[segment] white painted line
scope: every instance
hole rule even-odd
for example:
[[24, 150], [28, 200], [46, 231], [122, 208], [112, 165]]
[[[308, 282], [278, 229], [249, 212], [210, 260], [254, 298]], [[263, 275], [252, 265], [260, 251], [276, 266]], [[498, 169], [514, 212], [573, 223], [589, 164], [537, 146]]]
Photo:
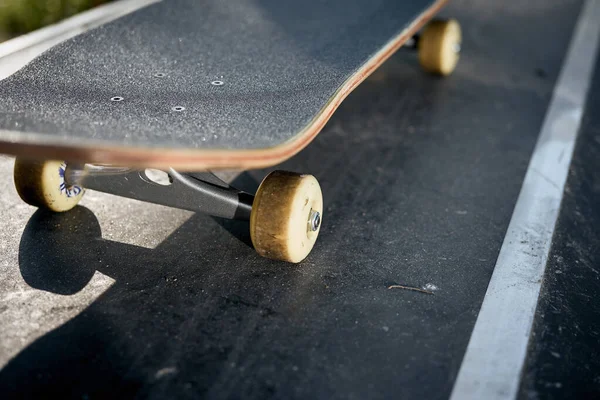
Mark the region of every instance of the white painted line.
[[0, 80], [4, 79], [24, 66], [44, 51], [70, 38], [130, 13], [160, 0], [121, 0], [103, 5], [81, 13], [57, 23], [7, 41], [0, 44]]
[[451, 400], [480, 399], [513, 399], [517, 397], [542, 279], [546, 264], [575, 142], [579, 129], [598, 49], [600, 30], [600, 0], [586, 0], [578, 20], [574, 34], [533, 154], [490, 282], [451, 396]]

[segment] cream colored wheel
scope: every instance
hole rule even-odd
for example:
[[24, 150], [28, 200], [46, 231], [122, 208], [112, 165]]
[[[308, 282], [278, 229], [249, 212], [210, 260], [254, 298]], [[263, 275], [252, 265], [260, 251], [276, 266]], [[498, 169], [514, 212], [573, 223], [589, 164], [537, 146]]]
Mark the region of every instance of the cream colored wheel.
[[64, 178], [64, 174], [66, 167], [66, 163], [59, 161], [38, 161], [18, 158], [15, 160], [14, 173], [14, 181], [17, 192], [23, 201], [33, 206], [57, 212], [62, 212], [67, 211], [75, 207], [82, 197], [84, 193], [84, 189], [78, 185], [70, 186], [67, 185]]
[[422, 68], [428, 72], [445, 76], [451, 74], [454, 70], [459, 59], [460, 49], [462, 38], [461, 29], [459, 23], [455, 20], [433, 20], [424, 28], [419, 38], [418, 47], [419, 60]]
[[318, 236], [322, 220], [323, 204], [322, 193], [318, 181], [312, 175], [302, 175], [281, 171], [275, 171], [268, 175], [261, 184], [254, 198], [250, 221], [250, 230], [252, 242], [257, 252], [264, 257], [295, 263], [299, 262], [306, 258], [312, 249]]

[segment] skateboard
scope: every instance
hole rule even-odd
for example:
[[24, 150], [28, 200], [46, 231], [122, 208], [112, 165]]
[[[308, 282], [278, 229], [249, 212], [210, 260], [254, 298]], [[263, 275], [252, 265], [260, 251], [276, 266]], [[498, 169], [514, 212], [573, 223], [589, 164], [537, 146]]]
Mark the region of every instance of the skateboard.
[[0, 82], [0, 153], [15, 155], [14, 180], [18, 194], [26, 203], [60, 213], [77, 205], [86, 188], [220, 217], [249, 220], [251, 240], [259, 255], [296, 264], [306, 258], [315, 243], [322, 223], [323, 201], [319, 183], [314, 176], [275, 170], [262, 181], [255, 195], [240, 191], [215, 176], [215, 170], [244, 170], [271, 167], [295, 155], [312, 141], [346, 96], [399, 48], [414, 50], [423, 69], [433, 74], [450, 75], [458, 62], [461, 39], [460, 25], [454, 20], [433, 20], [433, 16], [444, 6], [447, 0], [310, 0], [302, 2], [283, 0], [229, 1], [213, 0], [164, 0], [73, 38], [45, 52], [15, 74]]

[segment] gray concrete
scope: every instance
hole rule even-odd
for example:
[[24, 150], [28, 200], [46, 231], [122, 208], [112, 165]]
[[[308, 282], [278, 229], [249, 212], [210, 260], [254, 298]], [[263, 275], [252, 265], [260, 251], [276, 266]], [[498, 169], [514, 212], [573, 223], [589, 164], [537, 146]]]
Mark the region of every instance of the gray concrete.
[[600, 164], [600, 63], [597, 63], [583, 123], [575, 149], [559, 218], [556, 228], [537, 307], [535, 324], [531, 337], [519, 395], [519, 400], [554, 399], [600, 399], [600, 381], [597, 376], [600, 369], [600, 358], [596, 357], [598, 350], [598, 322], [600, 318], [600, 304], [597, 299], [600, 288], [600, 197], [598, 174]]
[[451, 400], [486, 399], [491, 400], [516, 399], [541, 287], [560, 209], [574, 147], [578, 136], [596, 61], [600, 39], [600, 4], [594, 0], [588, 0], [584, 4], [545, 118], [496, 264], [452, 394]]

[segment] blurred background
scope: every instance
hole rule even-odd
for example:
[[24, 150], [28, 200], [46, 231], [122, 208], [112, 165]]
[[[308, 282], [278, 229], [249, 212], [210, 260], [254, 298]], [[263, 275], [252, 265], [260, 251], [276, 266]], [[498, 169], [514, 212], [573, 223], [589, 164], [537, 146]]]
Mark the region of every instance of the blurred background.
[[0, 0], [0, 42], [8, 39], [37, 29], [56, 22], [80, 12], [113, 0]]

